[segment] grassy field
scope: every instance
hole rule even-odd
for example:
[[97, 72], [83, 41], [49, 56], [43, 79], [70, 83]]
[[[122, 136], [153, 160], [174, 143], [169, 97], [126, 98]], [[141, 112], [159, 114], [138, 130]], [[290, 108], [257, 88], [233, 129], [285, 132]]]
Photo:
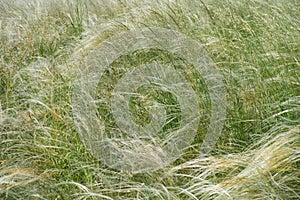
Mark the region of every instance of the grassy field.
[[[166, 0], [160, 1], [110, 0], [48, 0], [16, 1], [0, 0], [0, 195], [0, 199], [114, 199], [163, 199], [227, 199], [300, 199], [300, 56], [300, 2], [296, 0], [222, 0]], [[110, 168], [95, 158], [85, 146], [77, 131], [72, 112], [72, 94], [76, 78], [87, 54], [108, 38], [123, 31], [134, 30], [146, 27], [159, 27], [178, 31], [202, 44], [223, 76], [227, 97], [227, 112], [222, 134], [213, 150], [206, 157], [198, 157], [199, 150], [208, 122], [204, 115], [193, 145], [177, 160], [168, 166], [158, 170], [135, 174], [125, 171]], [[120, 66], [135, 66], [154, 59], [169, 63], [176, 59], [173, 55], [157, 50], [136, 52], [122, 57], [111, 66], [116, 69]], [[99, 105], [98, 109], [108, 125], [114, 126], [107, 105]], [[114, 81], [108, 72], [103, 82], [99, 83], [99, 90], [109, 91]], [[148, 119], [143, 113], [136, 117], [146, 123]], [[209, 107], [209, 102], [203, 101], [203, 108]], [[176, 120], [165, 128], [176, 126]], [[143, 104], [137, 100], [132, 100], [137, 104]], [[165, 96], [157, 94], [157, 99]], [[198, 90], [206, 90], [204, 86]]]

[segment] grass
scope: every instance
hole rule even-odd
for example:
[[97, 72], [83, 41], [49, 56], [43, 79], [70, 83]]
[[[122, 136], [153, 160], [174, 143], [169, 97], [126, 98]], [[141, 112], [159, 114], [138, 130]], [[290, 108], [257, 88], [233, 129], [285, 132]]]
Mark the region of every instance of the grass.
[[[214, 0], [198, 1], [194, 0], [158, 1], [124, 1], [86, 0], [16, 1], [0, 0], [0, 178], [0, 199], [164, 199], [300, 199], [299, 176], [300, 96], [299, 61], [300, 49], [299, 2], [295, 0], [285, 0], [262, 1], [256, 0], [220, 1]], [[109, 168], [95, 158], [81, 141], [74, 122], [72, 110], [72, 93], [77, 75], [86, 55], [106, 39], [122, 31], [131, 30], [151, 26], [166, 28], [178, 31], [203, 44], [223, 76], [227, 94], [227, 114], [222, 134], [212, 152], [205, 157], [198, 157], [198, 151], [208, 122], [205, 115], [194, 143], [178, 160], [166, 167], [155, 171], [135, 174]], [[165, 63], [171, 63], [177, 58], [164, 52], [153, 50], [149, 52], [136, 52], [131, 55], [125, 55], [113, 63], [113, 67], [124, 66], [130, 67], [156, 60]], [[157, 101], [170, 103], [176, 101], [166, 93], [161, 93], [152, 90], [152, 97]], [[97, 107], [109, 126], [113, 126], [114, 122], [109, 114], [107, 105], [103, 104]], [[145, 119], [140, 123], [148, 123], [147, 112], [138, 106], [134, 111], [139, 119]], [[107, 72], [107, 80], [99, 84], [98, 88], [109, 91], [113, 82]], [[177, 128], [176, 120], [166, 125], [166, 129]], [[205, 111], [209, 103], [204, 97], [201, 105]], [[137, 99], [132, 100], [132, 106], [146, 103]], [[199, 79], [200, 90], [206, 89]], [[177, 114], [178, 109], [167, 111]]]

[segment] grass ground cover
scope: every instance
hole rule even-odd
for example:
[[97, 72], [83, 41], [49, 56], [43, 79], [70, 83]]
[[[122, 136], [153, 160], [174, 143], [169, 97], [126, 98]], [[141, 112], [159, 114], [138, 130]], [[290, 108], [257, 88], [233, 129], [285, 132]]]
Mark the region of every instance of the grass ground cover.
[[[208, 0], [143, 1], [125, 0], [112, 1], [100, 0], [84, 0], [16, 1], [0, 0], [0, 186], [0, 199], [160, 199], [299, 199], [300, 155], [299, 147], [300, 121], [300, 68], [299, 64], [300, 46], [300, 3], [295, 0], [275, 0], [271, 1], [249, 0], [226, 1]], [[199, 105], [202, 109], [201, 123], [195, 140], [182, 156], [173, 163], [159, 170], [135, 174], [121, 170], [111, 169], [95, 158], [85, 146], [77, 131], [72, 110], [72, 94], [77, 76], [88, 53], [99, 46], [103, 41], [123, 31], [140, 29], [146, 27], [157, 27], [175, 30], [202, 44], [223, 76], [226, 89], [227, 111], [222, 133], [214, 149], [206, 157], [199, 157], [199, 149], [206, 131], [209, 117], [210, 102], [204, 94], [207, 88], [201, 79], [197, 75], [187, 73], [198, 87], [197, 93], [204, 91]], [[99, 96], [108, 97], [115, 81], [112, 77], [121, 76], [120, 66], [124, 69], [156, 60], [162, 63], [173, 63], [179, 59], [161, 50], [137, 51], [121, 57], [111, 65], [115, 71], [107, 71], [97, 88]], [[148, 110], [142, 108], [148, 103], [136, 97], [130, 103], [137, 122], [147, 124], [149, 120]], [[110, 113], [109, 105], [99, 102], [98, 109], [101, 117], [105, 119], [108, 135], [116, 123]], [[150, 89], [152, 98], [161, 103], [175, 104], [177, 100], [168, 93]], [[174, 107], [167, 111], [173, 120], [164, 126], [164, 130], [176, 129], [180, 120], [179, 109]], [[148, 88], [138, 88], [142, 94]]]

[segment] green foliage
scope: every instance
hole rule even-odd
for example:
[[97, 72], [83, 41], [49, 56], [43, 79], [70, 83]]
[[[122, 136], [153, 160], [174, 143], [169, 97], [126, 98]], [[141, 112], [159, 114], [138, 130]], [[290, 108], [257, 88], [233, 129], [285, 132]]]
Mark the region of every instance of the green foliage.
[[[0, 6], [0, 199], [180, 199], [300, 199], [299, 171], [300, 75], [299, 1], [292, 0], [259, 1], [255, 0], [221, 1], [214, 0], [200, 1], [193, 0], [161, 1], [99, 1], [81, 0], [73, 1], [61, 0], [39, 1], [14, 1], [2, 0]], [[193, 80], [192, 86], [201, 96], [200, 106], [203, 114], [199, 128], [199, 134], [191, 146], [182, 157], [168, 167], [152, 172], [133, 174], [108, 168], [93, 157], [85, 147], [76, 131], [73, 119], [71, 103], [73, 85], [80, 67], [87, 53], [99, 45], [105, 39], [124, 30], [131, 30], [153, 26], [162, 27], [176, 30], [203, 44], [223, 76], [227, 92], [227, 117], [222, 134], [213, 152], [206, 157], [199, 157], [198, 152], [209, 121], [209, 113], [210, 103], [206, 94], [207, 89], [200, 77], [191, 66], [186, 66], [188, 70], [182, 71], [183, 62], [174, 56], [159, 50], [136, 52], [121, 57], [113, 63], [111, 69], [116, 71], [106, 71], [97, 89], [99, 95], [109, 95], [116, 78], [125, 73], [117, 66], [124, 66], [123, 70], [135, 66], [158, 60], [163, 63], [176, 63], [175, 68], [183, 73], [186, 78]], [[180, 114], [176, 98], [167, 92], [150, 88], [148, 99], [170, 105], [168, 112], [170, 121], [164, 126], [165, 130], [176, 129], [180, 120]], [[148, 102], [138, 97], [131, 99], [130, 108], [138, 123], [143, 124], [149, 123], [148, 111], [145, 106]], [[104, 119], [109, 131], [114, 124], [108, 105], [99, 103], [98, 110]], [[141, 94], [149, 88], [139, 88]]]

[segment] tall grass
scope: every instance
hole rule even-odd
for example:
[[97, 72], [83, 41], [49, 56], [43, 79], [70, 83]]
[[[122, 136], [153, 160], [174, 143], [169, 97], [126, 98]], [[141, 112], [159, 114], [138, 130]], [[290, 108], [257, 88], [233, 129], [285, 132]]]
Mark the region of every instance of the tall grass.
[[[12, 1], [0, 0], [0, 195], [0, 199], [284, 199], [300, 199], [299, 165], [300, 157], [299, 145], [300, 103], [300, 71], [299, 60], [300, 50], [299, 1], [293, 0], [260, 1], [256, 0], [221, 1], [214, 0], [198, 1], [194, 0], [160, 1], [126, 1], [84, 0], [80, 1], [54, 0]], [[198, 157], [197, 147], [201, 142], [201, 138], [195, 141], [192, 148], [179, 159], [170, 165], [157, 171], [134, 174], [124, 171], [110, 169], [93, 157], [81, 141], [76, 129], [72, 114], [72, 93], [73, 85], [86, 54], [99, 45], [102, 41], [119, 32], [153, 26], [176, 30], [202, 43], [224, 77], [228, 100], [227, 116], [221, 137], [213, 151], [207, 157]], [[121, 65], [132, 65], [142, 62], [150, 56], [147, 52], [137, 58], [125, 57], [119, 61]], [[159, 51], [151, 55], [160, 59], [165, 59]]]

